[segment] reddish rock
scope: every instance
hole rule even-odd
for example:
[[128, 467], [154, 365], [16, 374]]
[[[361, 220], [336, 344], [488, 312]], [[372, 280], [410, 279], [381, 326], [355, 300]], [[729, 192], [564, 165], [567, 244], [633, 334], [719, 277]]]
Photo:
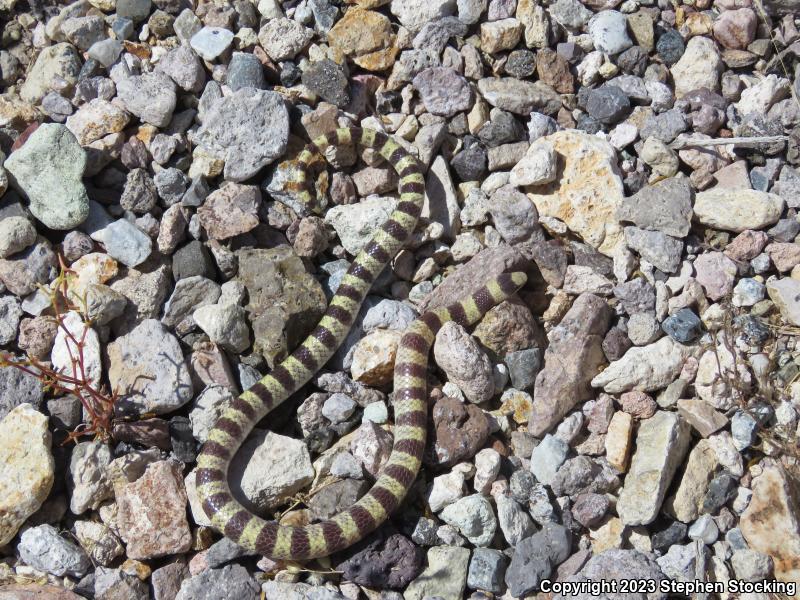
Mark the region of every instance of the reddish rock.
[[730, 49], [744, 50], [755, 38], [757, 23], [757, 18], [753, 10], [749, 8], [742, 8], [735, 10], [731, 10], [723, 12], [713, 26], [713, 34], [715, 39], [724, 47]]
[[543, 48], [538, 51], [536, 56], [537, 74], [542, 81], [553, 88], [560, 93], [573, 93], [575, 84], [573, 75], [570, 71], [570, 66], [567, 60], [555, 51], [549, 48]]
[[549, 333], [550, 345], [544, 355], [545, 366], [536, 378], [534, 400], [528, 431], [536, 436], [540, 436], [555, 425], [577, 404], [590, 398], [592, 394], [589, 383], [605, 360], [602, 344], [611, 316], [611, 310], [605, 300], [592, 294], [584, 294], [578, 297], [559, 325]]
[[126, 543], [128, 557], [139, 560], [145, 560], [162, 556], [187, 552], [191, 546], [191, 534], [186, 517], [187, 497], [182, 476], [177, 465], [169, 461], [159, 461], [148, 466], [143, 476], [136, 481], [119, 487], [116, 492], [118, 508], [118, 517], [117, 521], [121, 537]]
[[657, 408], [655, 400], [646, 393], [638, 391], [631, 391], [621, 394], [620, 398], [620, 402], [624, 411], [641, 420], [650, 418], [654, 415]]
[[474, 456], [483, 445], [489, 436], [489, 425], [488, 420], [481, 409], [471, 404], [465, 404], [457, 399], [445, 396], [436, 402], [432, 412], [433, 422], [429, 437], [429, 447], [426, 453], [425, 462], [437, 466], [452, 466], [463, 460], [467, 460]]
[[779, 272], [787, 272], [791, 271], [793, 267], [800, 263], [800, 245], [793, 243], [773, 243], [766, 246], [765, 250], [770, 257], [775, 266]]
[[258, 210], [262, 200], [258, 186], [243, 185], [234, 183], [230, 183], [222, 188], [211, 193], [197, 211], [198, 219], [210, 238], [218, 240], [223, 240], [250, 231], [259, 224]]
[[761, 253], [768, 241], [769, 237], [764, 231], [746, 230], [741, 233], [728, 244], [723, 253], [733, 260], [741, 262], [748, 261]]

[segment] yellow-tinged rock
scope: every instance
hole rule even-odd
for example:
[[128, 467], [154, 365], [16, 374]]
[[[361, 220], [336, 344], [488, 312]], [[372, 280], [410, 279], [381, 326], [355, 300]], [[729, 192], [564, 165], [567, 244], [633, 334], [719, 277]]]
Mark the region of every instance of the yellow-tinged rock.
[[751, 486], [753, 495], [747, 508], [742, 514], [739, 526], [751, 549], [770, 555], [773, 559], [775, 577], [781, 581], [800, 583], [800, 513], [797, 506], [795, 483], [790, 481], [783, 470], [774, 466], [769, 466], [763, 469], [762, 474], [754, 478]]
[[54, 460], [51, 453], [51, 435], [48, 429], [48, 418], [36, 410], [29, 403], [24, 403], [11, 410], [0, 422], [0, 515], [0, 547], [12, 540], [28, 517], [37, 511], [50, 493], [54, 479]]
[[69, 281], [69, 289], [75, 293], [79, 293], [91, 284], [104, 284], [118, 274], [118, 263], [108, 255], [103, 253], [94, 252], [85, 255], [76, 260], [70, 267], [74, 274]]
[[600, 526], [594, 529], [590, 530], [590, 537], [592, 541], [592, 550], [595, 555], [600, 554], [605, 551], [611, 549], [622, 548], [623, 536], [626, 527], [618, 517], [607, 517]]
[[385, 15], [356, 6], [348, 10], [342, 19], [338, 21], [328, 34], [328, 41], [331, 48], [354, 60], [358, 65], [365, 69], [378, 71], [387, 69], [393, 64], [398, 50], [395, 46], [395, 36], [392, 31], [391, 23]]
[[630, 414], [622, 411], [617, 411], [613, 416], [609, 424], [605, 441], [606, 457], [609, 464], [621, 472], [627, 471], [633, 428], [633, 419]]
[[398, 331], [377, 329], [373, 331], [359, 341], [354, 350], [351, 372], [353, 379], [361, 383], [378, 386], [390, 383], [393, 378], [393, 372], [397, 349], [402, 334]]
[[624, 190], [617, 163], [616, 152], [609, 143], [593, 135], [573, 130], [557, 132], [541, 139], [553, 145], [557, 156], [557, 176], [553, 182], [542, 186], [531, 186], [525, 189], [541, 216], [558, 218], [587, 243], [605, 255], [613, 257], [618, 250], [624, 247], [622, 229], [616, 217], [617, 210], [624, 197]]
[[0, 95], [0, 127], [9, 127], [21, 132], [29, 125], [34, 122], [39, 122], [43, 120], [44, 116], [31, 104], [22, 100], [17, 97], [6, 94]]
[[720, 464], [712, 443], [705, 439], [701, 439], [690, 452], [685, 468], [675, 495], [667, 499], [665, 506], [668, 513], [673, 515], [681, 522], [690, 523], [699, 517], [702, 513], [703, 503], [711, 480]]
[[532, 399], [529, 393], [518, 390], [508, 390], [501, 398], [502, 403], [498, 411], [500, 415], [510, 415], [517, 424], [526, 424], [529, 419], [532, 406]]

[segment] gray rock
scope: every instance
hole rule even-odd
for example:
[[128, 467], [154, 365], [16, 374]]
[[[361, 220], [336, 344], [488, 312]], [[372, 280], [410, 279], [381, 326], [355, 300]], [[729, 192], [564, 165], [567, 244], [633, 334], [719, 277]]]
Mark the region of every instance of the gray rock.
[[603, 338], [607, 330], [611, 312], [607, 304], [602, 298], [588, 293], [578, 297], [560, 323], [550, 334], [551, 343], [544, 355], [545, 365], [536, 378], [533, 404], [528, 432], [540, 436], [557, 424], [577, 403], [592, 397], [589, 385], [593, 372], [606, 361], [602, 348]]
[[[57, 258], [46, 239], [39, 238], [36, 244], [13, 256], [6, 259], [0, 259], [0, 280], [11, 293], [17, 296], [26, 296], [36, 291], [39, 284], [46, 284], [53, 280], [57, 273]], [[33, 314], [37, 314], [46, 307], [41, 305], [35, 309]], [[25, 301], [23, 305], [23, 310], [27, 310]]]
[[158, 63], [157, 70], [166, 74], [183, 90], [197, 94], [203, 90], [206, 78], [203, 66], [199, 58], [189, 46], [181, 45], [162, 56]]
[[664, 234], [675, 237], [685, 237], [688, 233], [691, 225], [692, 211], [692, 189], [687, 177], [673, 177], [649, 186], [644, 187], [634, 195], [624, 199], [617, 212], [617, 219], [633, 222], [638, 228], [654, 231], [659, 231]]
[[[699, 558], [697, 554], [697, 545], [691, 543], [684, 545], [675, 545], [671, 546], [667, 553], [657, 559], [655, 559], [664, 575], [671, 579], [679, 581], [695, 581], [696, 568]], [[700, 547], [703, 554], [708, 554], [708, 549], [701, 545]]]
[[421, 72], [414, 77], [413, 84], [419, 93], [423, 103], [430, 113], [447, 117], [451, 117], [461, 111], [467, 110], [472, 106], [473, 100], [472, 91], [466, 80], [453, 69], [445, 67], [432, 67]]
[[0, 346], [8, 344], [16, 339], [23, 311], [17, 299], [11, 296], [0, 296]]
[[110, 224], [93, 235], [94, 239], [104, 244], [107, 254], [129, 267], [134, 267], [142, 263], [150, 256], [152, 249], [152, 241], [150, 237], [126, 219], [121, 219]]
[[592, 16], [592, 12], [585, 7], [577, 0], [558, 0], [548, 8], [551, 17], [568, 29], [578, 30], [588, 23]]
[[624, 91], [615, 85], [606, 84], [594, 89], [590, 89], [586, 102], [586, 110], [590, 116], [604, 124], [608, 125], [616, 123], [620, 121], [629, 113], [631, 106], [630, 101]]
[[449, 600], [459, 599], [463, 597], [468, 570], [470, 551], [465, 548], [449, 546], [437, 546], [429, 549], [427, 556], [427, 567], [417, 578], [408, 585], [403, 596], [404, 600], [421, 600], [440, 597]]
[[213, 156], [225, 161], [224, 178], [233, 181], [242, 181], [251, 177], [284, 153], [288, 140], [289, 124], [288, 113], [282, 97], [274, 92], [243, 88], [223, 98], [216, 100], [203, 116], [203, 124], [195, 136], [195, 142]]
[[571, 545], [571, 532], [563, 526], [553, 523], [546, 523], [541, 530], [532, 536], [523, 540], [516, 545], [514, 554], [505, 576], [505, 581], [512, 596], [521, 597], [537, 590], [542, 580], [549, 577], [556, 567], [569, 557]]
[[768, 555], [754, 550], [746, 549], [736, 549], [731, 557], [730, 561], [736, 577], [745, 581], [760, 581], [769, 577], [773, 569], [773, 559]]
[[127, 573], [120, 569], [111, 569], [99, 565], [94, 574], [94, 600], [139, 600], [149, 598], [148, 586], [135, 575]]
[[161, 320], [163, 324], [169, 327], [176, 327], [197, 308], [207, 305], [216, 303], [221, 293], [220, 285], [200, 275], [183, 278], [178, 280], [171, 296], [164, 308], [164, 315]]
[[75, 228], [85, 220], [89, 213], [89, 201], [82, 179], [87, 160], [85, 152], [75, 137], [63, 124], [43, 124], [31, 135], [23, 146], [11, 154], [4, 165], [10, 176], [12, 184], [22, 191], [30, 200], [30, 212], [48, 228], [62, 230]]
[[257, 600], [259, 596], [259, 587], [244, 567], [240, 565], [227, 565], [220, 569], [210, 569], [183, 581], [181, 588], [174, 600]]
[[193, 35], [190, 41], [191, 48], [201, 57], [208, 61], [213, 61], [225, 52], [233, 42], [234, 32], [222, 27], [212, 27], [206, 26]]
[[152, 412], [159, 414], [168, 413], [186, 404], [193, 397], [193, 388], [190, 375], [178, 341], [155, 319], [145, 319], [128, 334], [118, 338], [108, 346], [109, 366], [108, 374], [111, 385], [119, 394], [118, 406], [121, 411], [137, 414]]
[[[579, 572], [566, 578], [566, 582], [579, 582], [605, 580], [621, 581], [634, 579], [642, 581], [653, 580], [656, 584], [666, 578], [657, 564], [650, 555], [636, 550], [625, 550], [612, 548], [594, 556], [581, 568]], [[666, 593], [657, 591], [652, 593], [640, 592], [633, 592], [625, 594], [626, 600], [662, 600], [667, 597]], [[555, 594], [552, 600], [565, 600], [569, 599], [590, 600], [598, 597], [587, 592], [574, 595]]]
[[[519, 542], [535, 533], [535, 528], [533, 522], [521, 504], [514, 499], [501, 493], [495, 496], [496, 501], [499, 525], [508, 544], [514, 546]], [[532, 486], [531, 490], [527, 491], [522, 499], [523, 502], [527, 503], [531, 496]]]
[[500, 594], [503, 590], [503, 584], [506, 567], [506, 559], [501, 551], [484, 548], [476, 548], [473, 552], [470, 562], [467, 578], [467, 587], [474, 590], [482, 590]]
[[167, 74], [159, 71], [155, 71], [137, 76], [128, 77], [117, 82], [117, 94], [127, 110], [135, 115], [145, 122], [160, 127], [166, 127], [171, 120], [177, 101], [175, 83]]
[[105, 26], [104, 20], [100, 17], [96, 15], [88, 15], [81, 17], [75, 17], [67, 19], [61, 24], [61, 31], [67, 39], [70, 42], [82, 50], [86, 51], [95, 43], [101, 41], [105, 36], [104, 30]]
[[439, 515], [444, 522], [458, 528], [461, 534], [465, 536], [475, 546], [487, 546], [493, 538], [497, 525], [497, 521], [491, 504], [487, 498], [479, 494], [475, 494], [460, 499], [444, 508]]
[[504, 361], [507, 367], [512, 386], [518, 390], [529, 391], [533, 389], [536, 377], [542, 366], [542, 350], [538, 348], [530, 348], [522, 350], [511, 352], [505, 355]]
[[678, 109], [672, 109], [659, 114], [648, 117], [641, 129], [640, 136], [643, 140], [652, 137], [666, 144], [672, 143], [677, 136], [690, 128], [689, 122], [683, 112]]
[[128, 174], [123, 192], [120, 198], [120, 206], [124, 209], [140, 215], [149, 212], [156, 204], [158, 197], [156, 188], [151, 177], [145, 169], [132, 169]]
[[144, 21], [149, 16], [152, 6], [151, 0], [117, 0], [116, 5], [116, 10], [117, 16], [131, 19], [135, 22]]
[[314, 35], [313, 30], [304, 27], [296, 21], [283, 17], [269, 19], [259, 32], [258, 38], [262, 46], [273, 61], [283, 61], [293, 59], [310, 42]]
[[263, 66], [256, 56], [250, 53], [234, 52], [228, 66], [227, 79], [227, 85], [234, 92], [240, 89], [247, 87], [258, 89], [264, 89], [267, 85], [264, 77]]
[[533, 82], [512, 78], [496, 78], [492, 77], [479, 80], [477, 85], [480, 93], [488, 103], [495, 107], [528, 117], [533, 111], [548, 114], [556, 114], [561, 106], [560, 96], [551, 88], [541, 81]]
[[329, 59], [312, 62], [308, 68], [303, 72], [301, 79], [303, 84], [324, 100], [340, 107], [346, 106], [350, 101], [349, 85], [347, 77], [341, 66]]
[[569, 451], [569, 445], [562, 440], [552, 435], [547, 434], [539, 445], [534, 448], [533, 453], [531, 457], [530, 470], [536, 477], [538, 481], [546, 485], [551, 484], [559, 467], [563, 464]]
[[[538, 222], [539, 216], [535, 206], [525, 194], [510, 186], [504, 186], [492, 194], [489, 201], [490, 211], [496, 228], [506, 242], [512, 245], [529, 240], [533, 237], [541, 239], [542, 235]], [[539, 236], [533, 236], [536, 232]]]
[[249, 437], [233, 460], [231, 466], [231, 475], [232, 489], [235, 496], [253, 510], [270, 510], [280, 505], [295, 493], [311, 482], [314, 476], [308, 449], [303, 441], [291, 438], [262, 430], [258, 430]]
[[75, 544], [60, 536], [58, 530], [51, 525], [45, 524], [28, 529], [22, 533], [17, 549], [22, 560], [31, 567], [50, 574], [61, 577], [68, 575], [75, 577], [83, 577], [91, 566], [91, 562], [83, 550]]
[[113, 496], [113, 490], [107, 476], [107, 469], [113, 458], [110, 449], [106, 444], [95, 441], [78, 443], [73, 450], [70, 461], [67, 485], [71, 495], [70, 500], [70, 510], [76, 515], [80, 515], [90, 509], [96, 509], [106, 499]]
[[640, 256], [665, 273], [675, 273], [680, 265], [683, 248], [683, 241], [669, 236], [659, 231], [648, 231], [632, 226], [624, 227], [625, 241], [628, 247], [637, 252]]
[[26, 76], [25, 81], [20, 87], [20, 97], [27, 102], [34, 103], [38, 102], [50, 91], [53, 81], [59, 78], [71, 85], [76, 84], [81, 68], [81, 61], [75, 47], [68, 43], [62, 42], [42, 49]]
[[96, 42], [89, 48], [87, 53], [90, 58], [95, 60], [107, 68], [112, 66], [118, 59], [123, 49], [123, 45], [118, 40], [108, 38]]
[[35, 243], [37, 235], [35, 227], [27, 218], [20, 216], [10, 216], [0, 220], [0, 259], [5, 258], [23, 250]]
[[357, 405], [353, 399], [341, 393], [334, 393], [324, 403], [322, 407], [322, 415], [333, 423], [338, 423], [346, 421], [353, 413]]
[[208, 550], [206, 556], [206, 562], [209, 568], [213, 569], [221, 566], [231, 561], [241, 557], [253, 556], [254, 554], [238, 545], [228, 538], [224, 537], [212, 545]]
[[233, 304], [215, 304], [197, 308], [192, 315], [194, 320], [200, 329], [204, 331], [212, 342], [227, 350], [238, 353], [243, 352], [250, 344], [250, 333], [246, 321], [246, 313], [243, 307]]
[[167, 206], [171, 206], [179, 202], [185, 197], [190, 184], [189, 178], [181, 171], [175, 168], [171, 167], [158, 171], [155, 175], [153, 179], [158, 196], [162, 199]]

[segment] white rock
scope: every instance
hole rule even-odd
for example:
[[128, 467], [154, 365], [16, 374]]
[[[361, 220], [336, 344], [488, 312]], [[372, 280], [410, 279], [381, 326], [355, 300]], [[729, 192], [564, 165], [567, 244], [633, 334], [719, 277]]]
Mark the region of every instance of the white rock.
[[371, 238], [377, 228], [383, 224], [394, 209], [397, 201], [391, 198], [371, 197], [355, 204], [336, 206], [332, 207], [325, 215], [325, 222], [334, 228], [344, 248], [352, 255], [356, 255]]
[[710, 37], [696, 36], [690, 39], [683, 54], [678, 62], [672, 66], [671, 70], [675, 84], [676, 97], [680, 98], [691, 91], [703, 87], [709, 88], [713, 91], [719, 91], [720, 77], [724, 66], [714, 41]]
[[682, 463], [690, 441], [691, 435], [689, 425], [675, 413], [658, 411], [654, 416], [641, 422], [636, 439], [636, 449], [617, 504], [617, 512], [625, 525], [645, 525], [651, 523], [657, 516], [667, 490], [678, 467]]
[[510, 174], [509, 183], [515, 186], [540, 185], [548, 183], [554, 180], [556, 176], [556, 155], [552, 144], [545, 141], [536, 141], [528, 149], [525, 155], [512, 169]]
[[591, 381], [592, 387], [601, 387], [608, 393], [615, 394], [631, 390], [652, 391], [663, 388], [676, 379], [682, 370], [685, 361], [693, 352], [693, 348], [676, 342], [669, 337], [665, 337], [650, 345], [630, 348], [623, 357], [612, 363]]
[[232, 462], [230, 479], [233, 492], [259, 510], [269, 510], [283, 503], [313, 480], [314, 472], [307, 447], [303, 441], [279, 435], [269, 431], [257, 430], [247, 439]]
[[402, 25], [413, 33], [418, 32], [425, 23], [440, 18], [452, 15], [456, 12], [456, 0], [392, 0], [390, 4], [390, 10], [392, 14], [396, 16]]
[[[55, 370], [68, 376], [80, 379], [83, 373], [89, 383], [98, 388], [101, 382], [102, 374], [102, 361], [99, 337], [93, 329], [85, 325], [80, 314], [71, 310], [63, 316], [63, 326], [58, 329], [51, 354], [51, 360]], [[77, 363], [73, 367], [73, 358], [77, 358], [80, 354], [79, 348], [70, 337], [83, 342], [83, 370]], [[69, 383], [65, 387], [72, 388]]]
[[512, 498], [502, 493], [495, 495], [499, 524], [505, 538], [509, 545], [514, 546], [520, 541], [534, 534], [535, 532], [535, 527], [532, 520], [523, 507]]
[[50, 493], [54, 480], [54, 460], [51, 453], [51, 435], [48, 428], [48, 418], [34, 409], [30, 404], [24, 403], [11, 410], [0, 422], [0, 508], [0, 547], [9, 544], [27, 518], [37, 511]]
[[474, 459], [476, 470], [474, 478], [473, 486], [476, 491], [481, 494], [487, 494], [500, 471], [501, 463], [501, 459], [500, 455], [496, 450], [489, 448], [484, 448], [476, 454]]
[[250, 343], [249, 329], [246, 323], [246, 314], [243, 308], [234, 304], [213, 304], [200, 307], [194, 311], [193, 316], [196, 323], [209, 337], [211, 341], [217, 343], [224, 348], [237, 353], [242, 352], [249, 347]]
[[76, 515], [80, 515], [90, 509], [96, 509], [105, 500], [113, 496], [113, 488], [107, 476], [107, 470], [112, 460], [111, 448], [106, 444], [98, 441], [89, 441], [77, 444], [73, 449], [70, 461], [69, 476], [67, 483], [70, 494], [70, 510]]
[[427, 492], [427, 499], [428, 505], [432, 512], [437, 513], [443, 509], [464, 496], [464, 484], [465, 478], [463, 472], [455, 471], [434, 477], [432, 483]]
[[233, 399], [231, 392], [225, 386], [213, 385], [204, 389], [196, 399], [192, 408], [189, 413], [189, 417], [192, 429], [192, 435], [199, 442], [204, 443], [208, 438], [209, 433], [224, 409], [225, 404]]
[[761, 229], [777, 222], [783, 212], [784, 200], [778, 195], [751, 189], [733, 189], [716, 187], [708, 190], [698, 192], [695, 197], [694, 210], [694, 218], [702, 224], [714, 228], [738, 233], [748, 229]]

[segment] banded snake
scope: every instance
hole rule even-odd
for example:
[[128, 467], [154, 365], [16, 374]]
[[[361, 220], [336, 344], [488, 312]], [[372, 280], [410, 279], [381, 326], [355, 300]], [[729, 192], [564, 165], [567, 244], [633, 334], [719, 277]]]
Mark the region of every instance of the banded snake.
[[399, 176], [400, 199], [394, 210], [350, 265], [320, 322], [308, 337], [267, 375], [227, 405], [211, 431], [198, 457], [196, 475], [198, 497], [213, 526], [241, 547], [274, 560], [296, 561], [323, 557], [343, 549], [362, 539], [381, 524], [404, 499], [420, 468], [426, 437], [427, 405], [426, 375], [429, 351], [439, 327], [451, 320], [466, 326], [476, 323], [489, 309], [515, 293], [527, 280], [523, 273], [502, 274], [462, 301], [426, 312], [410, 325], [401, 337], [394, 367], [394, 441], [389, 459], [380, 471], [372, 488], [351, 507], [330, 519], [300, 527], [283, 526], [274, 521], [266, 521], [248, 511], [231, 495], [227, 480], [231, 460], [254, 426], [270, 411], [303, 386], [330, 358], [346, 336], [372, 283], [413, 233], [423, 205], [425, 180], [418, 161], [388, 136], [373, 130], [352, 127], [337, 129], [316, 139], [297, 156], [296, 197], [314, 212], [319, 212], [309, 171], [310, 164], [329, 147], [355, 143], [374, 150], [390, 163]]

